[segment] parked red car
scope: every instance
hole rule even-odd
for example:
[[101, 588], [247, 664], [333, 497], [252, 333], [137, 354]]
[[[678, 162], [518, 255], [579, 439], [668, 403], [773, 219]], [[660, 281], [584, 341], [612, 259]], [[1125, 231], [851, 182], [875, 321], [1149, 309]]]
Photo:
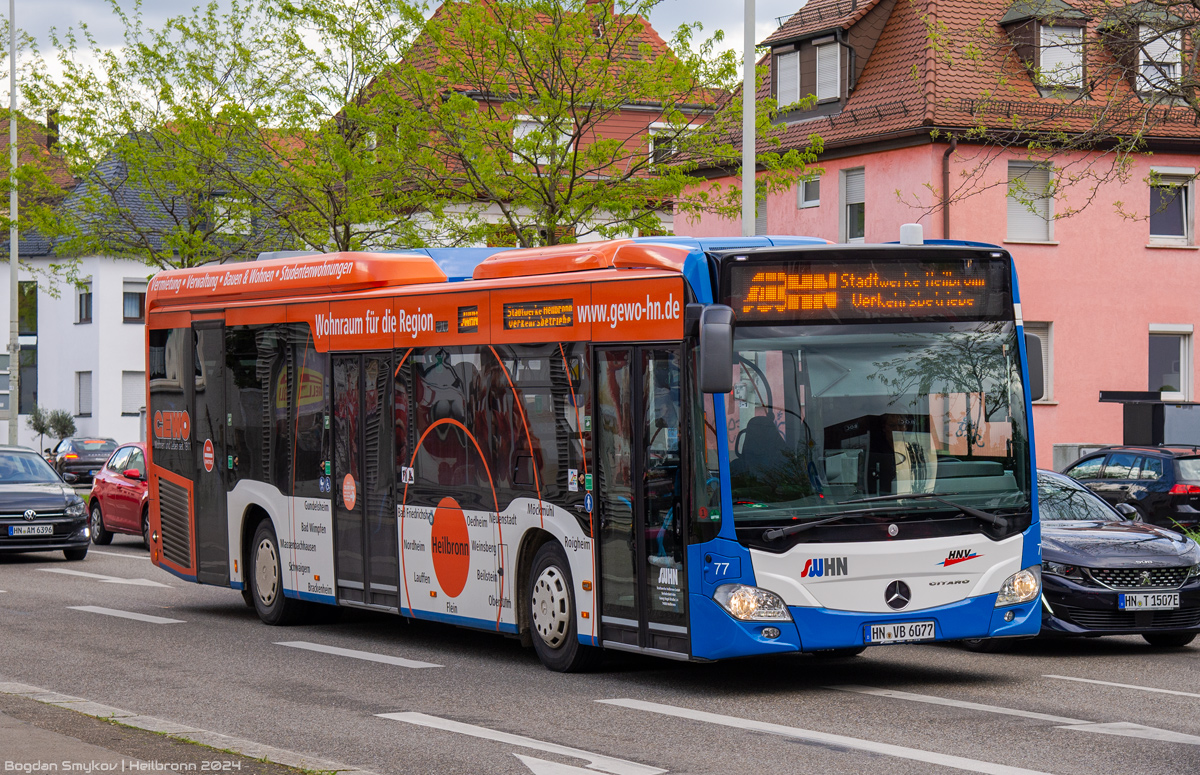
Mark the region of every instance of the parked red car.
[[148, 486], [144, 443], [130, 443], [117, 448], [95, 476], [92, 490], [89, 497], [90, 524], [92, 539], [97, 545], [109, 545], [114, 533], [141, 535], [145, 546], [149, 548]]

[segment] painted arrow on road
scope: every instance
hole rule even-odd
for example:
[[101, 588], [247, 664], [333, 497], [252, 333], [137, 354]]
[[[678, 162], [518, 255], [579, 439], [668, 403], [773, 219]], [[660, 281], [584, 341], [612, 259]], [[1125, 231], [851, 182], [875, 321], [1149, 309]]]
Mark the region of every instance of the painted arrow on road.
[[519, 754], [513, 754], [535, 775], [595, 775], [596, 771], [565, 764], [553, 762]]
[[121, 578], [74, 570], [54, 568], [39, 568], [40, 571], [83, 577], [93, 579], [101, 583], [106, 583], [165, 588], [170, 588], [170, 585], [142, 578], [134, 579]]

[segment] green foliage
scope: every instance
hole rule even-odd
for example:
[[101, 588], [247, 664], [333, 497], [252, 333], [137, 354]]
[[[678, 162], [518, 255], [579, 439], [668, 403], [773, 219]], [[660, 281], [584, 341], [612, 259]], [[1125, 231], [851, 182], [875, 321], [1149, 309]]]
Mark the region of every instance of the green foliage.
[[44, 410], [40, 405], [35, 405], [27, 418], [27, 425], [33, 432], [38, 434], [39, 438], [39, 450], [42, 450], [42, 440], [45, 435], [51, 432], [51, 426], [49, 420], [49, 413]]
[[76, 433], [76, 426], [73, 418], [70, 412], [60, 409], [50, 411], [46, 417], [46, 421], [49, 426], [49, 432], [54, 436], [60, 440], [72, 436]]

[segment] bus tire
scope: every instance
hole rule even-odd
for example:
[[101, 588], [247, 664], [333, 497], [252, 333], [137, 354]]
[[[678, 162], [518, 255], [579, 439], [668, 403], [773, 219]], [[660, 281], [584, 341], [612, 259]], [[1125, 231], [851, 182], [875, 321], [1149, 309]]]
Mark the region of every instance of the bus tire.
[[255, 532], [251, 552], [252, 556], [251, 573], [248, 580], [252, 585], [254, 607], [261, 621], [268, 625], [285, 626], [295, 623], [300, 618], [302, 611], [302, 601], [287, 598], [283, 593], [283, 579], [278, 541], [271, 522], [265, 519], [258, 526]]
[[548, 541], [539, 548], [534, 557], [525, 598], [534, 648], [543, 666], [557, 672], [580, 672], [594, 667], [599, 661], [599, 649], [581, 644], [577, 637], [576, 614], [572, 580], [566, 555], [557, 541]]

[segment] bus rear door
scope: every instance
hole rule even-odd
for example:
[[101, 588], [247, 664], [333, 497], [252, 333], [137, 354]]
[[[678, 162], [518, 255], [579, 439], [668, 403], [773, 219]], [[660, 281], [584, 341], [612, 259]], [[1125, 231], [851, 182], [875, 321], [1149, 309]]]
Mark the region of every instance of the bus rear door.
[[681, 416], [682, 352], [678, 346], [647, 345], [630, 347], [596, 348], [597, 480], [596, 494], [600, 520], [599, 545], [601, 576], [601, 641], [608, 648], [645, 651], [687, 658], [689, 643], [682, 502], [683, 476], [680, 424]]

